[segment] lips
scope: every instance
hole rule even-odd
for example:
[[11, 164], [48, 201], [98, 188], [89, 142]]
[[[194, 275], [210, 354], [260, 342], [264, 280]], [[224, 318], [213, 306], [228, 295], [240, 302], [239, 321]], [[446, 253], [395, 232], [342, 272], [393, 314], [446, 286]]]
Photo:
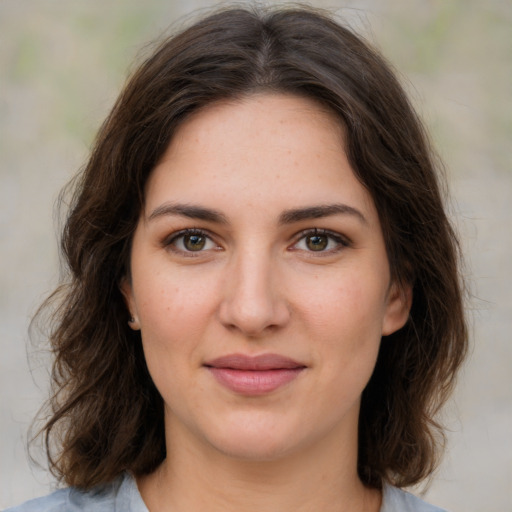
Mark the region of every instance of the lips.
[[208, 361], [204, 366], [215, 378], [220, 384], [236, 393], [251, 396], [256, 396], [269, 393], [278, 389], [294, 380], [307, 367], [302, 364], [289, 358], [276, 354], [265, 354], [257, 356], [248, 356], [241, 354], [232, 354]]

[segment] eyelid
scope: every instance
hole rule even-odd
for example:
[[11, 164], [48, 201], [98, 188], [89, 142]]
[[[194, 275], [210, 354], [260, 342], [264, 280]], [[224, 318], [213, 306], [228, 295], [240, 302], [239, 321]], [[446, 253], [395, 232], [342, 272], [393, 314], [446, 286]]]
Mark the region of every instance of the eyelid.
[[[207, 230], [203, 228], [185, 228], [171, 233], [162, 239], [161, 243], [162, 247], [170, 250], [175, 253], [189, 257], [198, 257], [203, 253], [221, 249], [220, 244], [216, 241], [214, 236]], [[301, 231], [293, 236], [293, 240], [288, 249], [292, 251], [297, 250], [301, 250], [296, 247], [299, 242], [308, 236], [326, 236], [338, 245], [333, 249], [318, 251], [304, 251], [319, 256], [332, 254], [352, 245], [352, 241], [347, 236], [335, 231], [322, 228], [308, 228]], [[216, 246], [216, 248], [197, 251], [188, 251], [177, 248], [174, 244], [180, 238], [187, 235], [197, 235], [205, 237]]]
[[332, 254], [344, 248], [352, 246], [352, 241], [346, 236], [338, 232], [320, 228], [310, 228], [301, 231], [294, 236], [294, 240], [289, 250], [301, 250], [294, 247], [307, 236], [326, 236], [338, 244], [338, 246], [334, 249], [322, 251], [306, 251], [319, 256]]
[[214, 250], [218, 250], [220, 247], [210, 232], [202, 228], [186, 228], [173, 232], [165, 237], [164, 237], [161, 243], [162, 247], [170, 250], [175, 253], [189, 257], [196, 257], [203, 253], [208, 252], [213, 249], [209, 249], [198, 251], [187, 251], [177, 248], [174, 244], [179, 238], [189, 235], [198, 235], [206, 238], [216, 246]]

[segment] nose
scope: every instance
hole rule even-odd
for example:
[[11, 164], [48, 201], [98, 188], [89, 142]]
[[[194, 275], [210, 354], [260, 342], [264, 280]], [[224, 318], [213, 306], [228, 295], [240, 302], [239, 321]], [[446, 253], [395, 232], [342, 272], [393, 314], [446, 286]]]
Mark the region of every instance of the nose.
[[290, 309], [284, 295], [284, 291], [279, 279], [279, 272], [271, 257], [254, 251], [246, 251], [233, 261], [228, 271], [228, 276], [224, 282], [223, 297], [219, 310], [220, 321], [226, 328], [238, 331], [248, 338], [258, 338], [269, 332], [274, 331], [286, 325], [290, 317]]

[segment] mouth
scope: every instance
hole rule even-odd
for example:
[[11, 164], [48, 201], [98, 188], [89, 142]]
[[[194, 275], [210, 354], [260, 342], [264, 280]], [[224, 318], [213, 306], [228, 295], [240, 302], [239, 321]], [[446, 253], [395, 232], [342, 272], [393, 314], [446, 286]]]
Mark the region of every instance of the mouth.
[[231, 354], [207, 362], [203, 365], [221, 385], [238, 394], [253, 396], [263, 395], [279, 389], [297, 378], [302, 371], [306, 369], [306, 365], [289, 358], [276, 354], [265, 354], [257, 356], [248, 356], [241, 354]]

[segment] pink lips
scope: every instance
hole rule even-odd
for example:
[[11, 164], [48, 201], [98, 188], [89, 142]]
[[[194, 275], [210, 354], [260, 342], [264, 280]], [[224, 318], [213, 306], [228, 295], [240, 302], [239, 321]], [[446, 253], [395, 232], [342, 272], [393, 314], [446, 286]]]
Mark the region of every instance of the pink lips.
[[237, 393], [253, 396], [269, 393], [294, 380], [306, 366], [289, 358], [275, 354], [265, 354], [253, 357], [240, 354], [233, 354], [209, 361], [204, 365], [213, 375], [220, 384]]

